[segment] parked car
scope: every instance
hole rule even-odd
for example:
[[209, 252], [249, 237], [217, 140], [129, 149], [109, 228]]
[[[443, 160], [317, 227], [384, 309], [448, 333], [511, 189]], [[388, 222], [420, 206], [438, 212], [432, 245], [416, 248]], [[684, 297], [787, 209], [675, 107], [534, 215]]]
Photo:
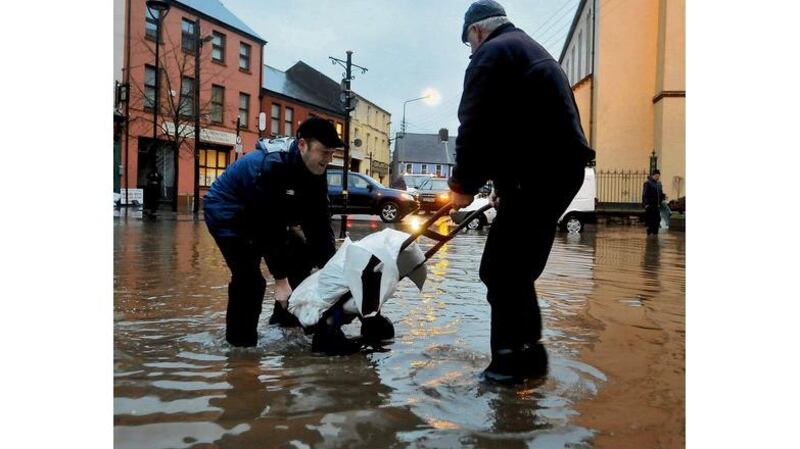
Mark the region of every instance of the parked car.
[[401, 176], [406, 185], [406, 191], [413, 194], [417, 192], [421, 186], [434, 176], [433, 175], [427, 174], [405, 174]]
[[[596, 218], [596, 176], [594, 167], [586, 167], [584, 180], [583, 184], [573, 200], [559, 219], [557, 225], [560, 230], [572, 233], [578, 233], [582, 231], [586, 223], [594, 222]], [[470, 205], [452, 214], [453, 221], [458, 224], [472, 211], [477, 210], [489, 202], [488, 195], [478, 194]], [[467, 225], [468, 229], [476, 230], [492, 223], [496, 215], [496, 210], [492, 208], [487, 210], [480, 216], [474, 219]]]
[[[400, 190], [385, 187], [370, 177], [363, 174], [349, 172], [348, 177], [348, 213], [378, 215], [385, 222], [398, 222], [405, 216], [419, 209], [420, 205], [416, 197], [410, 193]], [[329, 167], [327, 171], [328, 191], [332, 212], [337, 214], [343, 212], [342, 178], [343, 172], [339, 167]]]
[[443, 178], [429, 178], [419, 186], [418, 191], [420, 202], [420, 211], [435, 211], [449, 203], [451, 199], [451, 195], [447, 179]]

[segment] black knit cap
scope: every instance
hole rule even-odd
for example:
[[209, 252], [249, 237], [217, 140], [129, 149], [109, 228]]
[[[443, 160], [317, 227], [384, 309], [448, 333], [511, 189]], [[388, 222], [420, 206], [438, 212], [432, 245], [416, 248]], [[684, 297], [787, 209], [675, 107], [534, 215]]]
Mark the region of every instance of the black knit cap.
[[491, 17], [502, 16], [506, 16], [506, 13], [504, 9], [500, 4], [493, 0], [478, 0], [471, 4], [464, 16], [464, 23], [462, 31], [462, 42], [467, 42], [467, 34], [469, 26], [475, 23]]
[[340, 148], [344, 147], [344, 143], [339, 137], [333, 124], [326, 120], [318, 117], [312, 117], [299, 124], [296, 135], [297, 139], [303, 138], [308, 139], [315, 139], [328, 148]]

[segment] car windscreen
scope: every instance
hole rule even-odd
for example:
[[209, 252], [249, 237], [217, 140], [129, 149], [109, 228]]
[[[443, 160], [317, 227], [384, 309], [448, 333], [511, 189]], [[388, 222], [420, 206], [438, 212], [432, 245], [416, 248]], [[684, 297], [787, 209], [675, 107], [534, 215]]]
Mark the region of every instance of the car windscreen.
[[426, 183], [420, 186], [420, 190], [444, 191], [449, 190], [449, 186], [447, 180], [441, 179], [429, 179]]

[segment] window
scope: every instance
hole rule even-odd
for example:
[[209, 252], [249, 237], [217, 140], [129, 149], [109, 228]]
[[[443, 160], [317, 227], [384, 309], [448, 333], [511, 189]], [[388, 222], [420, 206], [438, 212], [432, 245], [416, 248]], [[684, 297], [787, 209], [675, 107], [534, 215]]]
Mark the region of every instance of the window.
[[220, 176], [227, 166], [227, 160], [228, 152], [206, 149], [200, 149], [199, 158], [199, 186], [208, 187]]
[[214, 31], [212, 34], [212, 60], [219, 62], [224, 62], [225, 42], [226, 38], [224, 34]]
[[155, 67], [149, 65], [145, 65], [144, 90], [144, 108], [153, 109], [155, 104], [156, 98], [156, 71]]
[[239, 112], [240, 127], [247, 128], [248, 124], [249, 108], [250, 94], [240, 93]]
[[292, 130], [293, 122], [293, 109], [286, 106], [284, 114], [284, 136], [292, 136], [293, 134]]
[[212, 85], [211, 100], [211, 122], [220, 124], [223, 123], [224, 111], [224, 87], [216, 85]]
[[366, 133], [365, 150], [368, 151], [369, 151], [370, 139], [371, 136], [370, 133]]
[[436, 167], [436, 176], [441, 177], [443, 176], [442, 167], [442, 165], [437, 164]]
[[405, 172], [408, 174], [411, 174], [412, 172], [412, 164], [406, 164], [406, 168]]
[[427, 169], [427, 164], [422, 164], [421, 167], [421, 174], [428, 174]]
[[343, 124], [339, 122], [336, 123], [336, 128], [337, 134], [340, 139], [343, 139]]
[[179, 112], [181, 116], [193, 116], [194, 112], [194, 82], [193, 78], [183, 77], [181, 83], [181, 93], [179, 101]]
[[194, 53], [195, 45], [195, 26], [196, 26], [195, 22], [187, 19], [182, 19], [182, 46], [183, 50], [190, 53]]
[[590, 10], [587, 16], [586, 27], [587, 32], [586, 35], [586, 49], [585, 56], [586, 60], [585, 65], [587, 72], [592, 72], [593, 68], [591, 66], [591, 62], [590, 57], [591, 49], [590, 51], [592, 37], [590, 37], [591, 29], [591, 12]]
[[280, 134], [280, 130], [279, 126], [280, 120], [280, 105], [273, 103], [271, 107], [271, 133], [276, 136]]
[[342, 184], [342, 180], [343, 178], [342, 173], [328, 173], [327, 176], [328, 185], [331, 186], [341, 186]]
[[571, 60], [573, 61], [572, 66], [573, 71], [572, 76], [573, 83], [577, 81], [577, 66], [578, 66], [576, 58], [576, 49], [574, 45], [572, 48], [572, 56]]
[[351, 173], [348, 177], [348, 181], [349, 187], [354, 188], [360, 188], [364, 189], [368, 188], [368, 182], [362, 178]]
[[[158, 10], [151, 10], [149, 8], [145, 8], [147, 9], [145, 16], [146, 21], [145, 24], [145, 37], [154, 40], [158, 39], [157, 38], [157, 33], [158, 19], [160, 14]], [[152, 15], [150, 14], [152, 11]]]
[[245, 43], [240, 43], [239, 64], [240, 69], [250, 71], [250, 62], [251, 46]]
[[578, 79], [582, 79], [584, 71], [583, 70], [583, 34], [581, 30], [578, 35], [578, 47], [577, 58], [578, 56], [577, 65]]

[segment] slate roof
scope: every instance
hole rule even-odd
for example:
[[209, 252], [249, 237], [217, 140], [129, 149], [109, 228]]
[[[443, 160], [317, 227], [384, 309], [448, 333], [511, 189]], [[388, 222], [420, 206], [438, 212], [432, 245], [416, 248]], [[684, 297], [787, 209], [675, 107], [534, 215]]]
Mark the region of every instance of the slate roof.
[[339, 84], [305, 63], [300, 61], [284, 72], [267, 65], [263, 66], [263, 75], [262, 88], [290, 98], [304, 102], [338, 114], [343, 115], [344, 110], [339, 98], [340, 94]]
[[406, 133], [404, 134], [399, 134], [396, 140], [395, 159], [399, 162], [411, 162], [445, 164], [455, 164], [455, 136], [450, 136], [446, 147], [443, 142], [440, 142], [438, 134], [426, 134]]
[[182, 5], [224, 24], [249, 36], [259, 41], [266, 43], [266, 40], [257, 33], [223, 5], [219, 0], [172, 0], [176, 3]]

